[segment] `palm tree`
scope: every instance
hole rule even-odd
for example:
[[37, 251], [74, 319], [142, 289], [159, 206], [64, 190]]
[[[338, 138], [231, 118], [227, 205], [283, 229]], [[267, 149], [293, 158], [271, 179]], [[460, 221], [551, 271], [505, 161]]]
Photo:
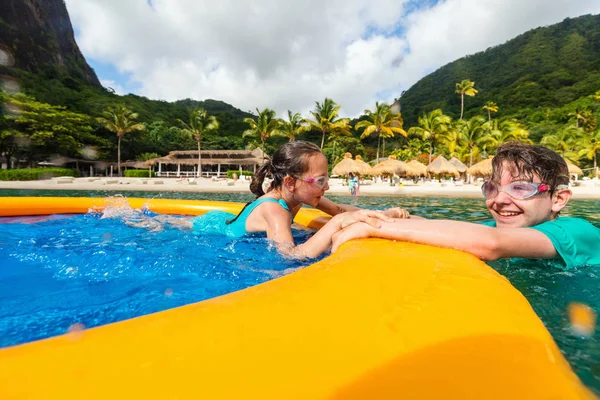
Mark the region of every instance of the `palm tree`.
[[482, 108], [487, 111], [488, 115], [488, 121], [491, 122], [491, 113], [494, 112], [494, 113], [498, 112], [499, 108], [497, 104], [496, 103], [492, 101], [488, 101]]
[[461, 131], [458, 129], [457, 124], [449, 124], [447, 130], [438, 136], [440, 144], [444, 145], [446, 149], [445, 155], [446, 153], [451, 157], [456, 156], [458, 159], [461, 153], [462, 154], [464, 150], [463, 141], [461, 141]]
[[586, 132], [590, 132], [594, 130], [596, 125], [596, 120], [591, 110], [587, 109], [582, 109], [577, 107], [574, 112], [569, 113], [568, 115], [575, 118], [576, 124], [574, 125], [578, 128], [582, 128]]
[[457, 127], [460, 133], [461, 140], [466, 144], [469, 150], [469, 167], [472, 167], [473, 163], [473, 148], [482, 143], [482, 140], [488, 132], [485, 119], [480, 116], [476, 116], [467, 121], [458, 121], [460, 122]]
[[580, 150], [578, 154], [580, 156], [584, 156], [589, 159], [593, 161], [594, 172], [594, 176], [598, 175], [597, 155], [600, 150], [600, 129], [596, 129], [591, 135], [584, 137], [582, 145], [583, 149]]
[[97, 118], [97, 121], [110, 131], [116, 133], [118, 140], [118, 162], [117, 167], [119, 176], [122, 176], [121, 169], [121, 138], [126, 134], [135, 131], [145, 129], [145, 125], [142, 123], [135, 122], [139, 114], [133, 112], [122, 105], [114, 107], [109, 107], [103, 112], [103, 116]]
[[560, 153], [563, 158], [566, 156], [572, 158], [576, 158], [576, 154], [573, 151], [577, 141], [579, 139], [583, 136], [581, 129], [570, 125], [571, 126], [564, 127], [553, 133], [543, 137], [540, 143]]
[[300, 134], [304, 131], [306, 127], [300, 113], [293, 114], [289, 109], [288, 112], [288, 120], [286, 121], [282, 119], [279, 120], [279, 129], [276, 135], [288, 137], [290, 142], [296, 140], [296, 136]]
[[362, 139], [369, 136], [373, 133], [377, 135], [378, 140], [376, 158], [376, 163], [379, 163], [379, 153], [381, 137], [394, 137], [395, 132], [406, 137], [407, 133], [402, 129], [403, 121], [399, 113], [397, 114], [391, 112], [390, 106], [386, 103], [382, 103], [376, 102], [376, 107], [374, 111], [368, 110], [364, 111], [366, 115], [367, 119], [360, 121], [355, 125], [355, 129], [365, 129], [360, 138]]
[[461, 111], [460, 120], [464, 119], [463, 118], [464, 106], [464, 94], [473, 97], [479, 92], [474, 87], [475, 83], [467, 79], [459, 83], [456, 83], [456, 93], [461, 94]]
[[480, 139], [480, 145], [493, 150], [505, 143], [511, 141], [518, 141], [524, 143], [530, 144], [534, 143], [528, 138], [528, 132], [523, 125], [514, 120], [505, 120], [500, 123], [496, 120], [486, 123], [486, 129], [488, 134]]
[[429, 164], [431, 161], [436, 140], [436, 136], [447, 131], [451, 122], [451, 118], [443, 113], [441, 109], [437, 109], [418, 118], [418, 122], [419, 126], [410, 128], [407, 134], [418, 136], [424, 141], [429, 141]]
[[326, 134], [333, 133], [351, 136], [350, 130], [349, 119], [345, 118], [338, 118], [338, 113], [341, 106], [336, 104], [332, 99], [325, 98], [322, 104], [316, 102], [316, 107], [315, 111], [310, 111], [315, 120], [305, 119], [305, 121], [309, 126], [310, 130], [322, 131], [322, 136], [321, 149], [323, 148]]
[[582, 126], [584, 132], [589, 133], [590, 133], [595, 130], [596, 126], [596, 117], [591, 110], [587, 109], [581, 114], [583, 114], [584, 120]]
[[405, 146], [400, 149], [393, 150], [391, 154], [396, 156], [400, 159], [406, 160], [411, 159], [415, 159], [429, 151], [429, 147], [427, 143], [423, 141], [418, 138], [412, 138], [414, 139], [409, 139]]
[[183, 127], [182, 131], [196, 140], [198, 147], [198, 165], [197, 176], [200, 177], [202, 172], [201, 143], [204, 134], [219, 129], [219, 123], [215, 116], [209, 115], [205, 109], [197, 108], [190, 111], [189, 124], [179, 119], [179, 121]]
[[274, 110], [267, 108], [261, 111], [257, 109], [256, 110], [258, 114], [257, 120], [250, 118], [245, 118], [243, 122], [249, 124], [250, 128], [243, 132], [243, 137], [250, 136], [256, 136], [260, 139], [262, 144], [261, 149], [264, 158], [264, 149], [265, 141], [272, 135], [278, 132], [280, 124], [279, 120], [275, 119], [276, 114]]

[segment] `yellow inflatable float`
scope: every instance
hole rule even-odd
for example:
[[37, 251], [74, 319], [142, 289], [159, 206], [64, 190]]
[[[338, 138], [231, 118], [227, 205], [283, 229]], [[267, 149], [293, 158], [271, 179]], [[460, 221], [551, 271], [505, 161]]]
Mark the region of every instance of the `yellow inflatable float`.
[[[362, 240], [346, 244], [335, 254], [298, 272], [240, 291], [201, 302], [108, 325], [0, 350], [0, 399], [98, 398], [223, 399], [582, 399], [595, 398], [581, 383], [524, 297], [506, 279], [473, 256], [454, 250], [380, 240]], [[104, 199], [79, 198], [0, 198], [0, 216], [87, 212], [90, 208], [103, 207]], [[158, 213], [199, 214], [215, 208], [235, 212], [241, 204], [195, 201], [129, 199], [132, 208], [145, 206]], [[324, 222], [322, 213], [304, 209], [296, 221], [315, 228]]]

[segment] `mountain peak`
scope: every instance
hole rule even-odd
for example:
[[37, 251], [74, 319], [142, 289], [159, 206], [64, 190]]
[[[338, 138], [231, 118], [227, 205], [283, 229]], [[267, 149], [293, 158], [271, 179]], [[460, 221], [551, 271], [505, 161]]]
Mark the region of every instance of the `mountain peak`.
[[102, 87], [94, 71], [86, 62], [75, 41], [73, 30], [65, 4], [63, 0], [2, 0], [0, 4], [0, 49], [9, 54], [4, 57], [14, 59], [14, 66], [19, 69], [31, 72], [38, 73], [53, 68], [62, 70], [72, 77], [83, 81], [93, 86]]

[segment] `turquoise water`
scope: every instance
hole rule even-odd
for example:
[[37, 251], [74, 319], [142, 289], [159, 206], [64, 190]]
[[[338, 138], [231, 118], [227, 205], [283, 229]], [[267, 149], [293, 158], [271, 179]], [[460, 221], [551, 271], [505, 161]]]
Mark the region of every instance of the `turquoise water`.
[[[142, 213], [123, 204], [121, 199], [101, 214], [35, 216], [27, 217], [0, 217], [0, 347], [24, 343], [65, 333], [75, 324], [92, 327], [119, 321], [219, 296], [270, 280], [311, 264], [314, 260], [297, 261], [284, 258], [267, 245], [264, 233], [235, 239], [220, 235], [196, 235], [190, 230], [182, 230], [176, 227], [189, 222], [190, 217], [169, 217], [169, 224], [159, 224], [161, 216], [147, 212]], [[303, 243], [313, 232], [306, 230], [292, 230], [296, 243]]]
[[[598, 312], [600, 308], [600, 271], [596, 268], [583, 268], [565, 272], [545, 266], [543, 263], [530, 260], [501, 260], [489, 264], [495, 269], [507, 277], [515, 287], [523, 293], [542, 320], [582, 381], [596, 392], [600, 394], [600, 332], [598, 328], [592, 337], [575, 336], [571, 331], [566, 311], [569, 303], [580, 302], [589, 305]], [[435, 198], [429, 197], [369, 197], [329, 196], [333, 201], [369, 208], [377, 209], [397, 206], [406, 208], [413, 214], [431, 218], [439, 218], [465, 220], [473, 222], [490, 219], [482, 199]], [[247, 194], [168, 192], [124, 192], [125, 196], [132, 197], [217, 200], [246, 202], [253, 199], [253, 195]], [[600, 200], [576, 200], [571, 202], [561, 214], [568, 216], [585, 218], [600, 228]], [[106, 197], [115, 192], [6, 190], [0, 190], [0, 196], [59, 196]]]

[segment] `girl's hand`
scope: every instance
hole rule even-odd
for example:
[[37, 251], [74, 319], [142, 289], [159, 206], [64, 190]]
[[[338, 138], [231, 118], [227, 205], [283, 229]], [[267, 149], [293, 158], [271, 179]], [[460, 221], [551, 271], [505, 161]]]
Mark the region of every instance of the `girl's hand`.
[[365, 223], [359, 222], [346, 227], [343, 229], [335, 233], [332, 237], [332, 245], [331, 252], [333, 253], [344, 243], [350, 240], [355, 239], [367, 238], [370, 237], [370, 231], [373, 230], [373, 227]]
[[381, 212], [372, 210], [366, 210], [361, 210], [342, 213], [335, 216], [334, 219], [337, 219], [339, 224], [340, 229], [343, 229], [349, 225], [359, 222], [363, 222], [373, 227], [378, 228], [380, 227], [380, 222], [383, 221], [389, 222], [393, 219], [389, 216], [388, 216]]
[[391, 208], [382, 212], [387, 216], [392, 218], [396, 218], [403, 219], [410, 218], [410, 214], [408, 210], [401, 208], [397, 207], [395, 208]]

